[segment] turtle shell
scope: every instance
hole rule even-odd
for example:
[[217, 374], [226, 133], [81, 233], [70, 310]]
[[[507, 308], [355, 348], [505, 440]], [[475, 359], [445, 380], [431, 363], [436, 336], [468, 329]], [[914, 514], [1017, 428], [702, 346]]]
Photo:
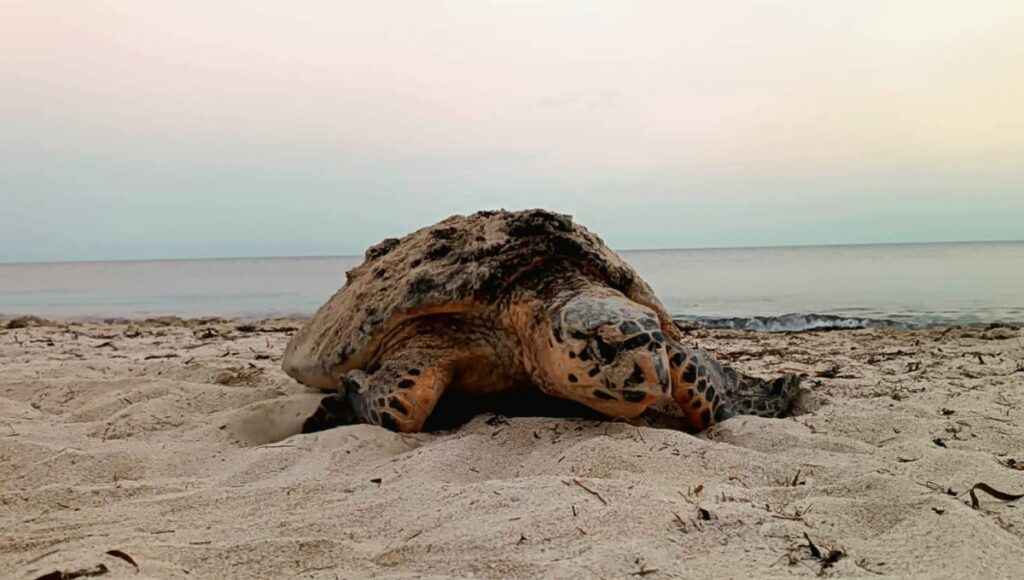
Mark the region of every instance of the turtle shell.
[[508, 211], [481, 211], [468, 216], [456, 215], [398, 239], [390, 238], [366, 250], [364, 262], [347, 273], [347, 281], [288, 343], [283, 361], [285, 372], [302, 383], [319, 388], [335, 389], [341, 376], [350, 369], [364, 368], [373, 363], [381, 338], [398, 325], [415, 317], [483, 311], [501, 301], [525, 273], [536, 272], [555, 261], [568, 262], [598, 281], [657, 311], [666, 330], [674, 337], [677, 331], [647, 283], [597, 236], [567, 216], [543, 210]]

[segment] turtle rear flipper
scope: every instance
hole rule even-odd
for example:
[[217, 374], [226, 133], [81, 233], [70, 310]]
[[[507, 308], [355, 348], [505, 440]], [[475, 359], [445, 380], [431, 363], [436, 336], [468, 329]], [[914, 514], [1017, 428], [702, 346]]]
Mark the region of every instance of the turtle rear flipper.
[[801, 377], [793, 372], [768, 380], [743, 374], [730, 367], [723, 367], [723, 373], [726, 378], [724, 390], [731, 403], [733, 411], [737, 414], [755, 415], [765, 417], [776, 417], [783, 416], [791, 410], [792, 404], [798, 393]]
[[302, 433], [313, 433], [341, 426], [354, 424], [360, 422], [344, 393], [335, 393], [326, 396], [322, 399], [314, 414], [305, 420], [302, 426]]

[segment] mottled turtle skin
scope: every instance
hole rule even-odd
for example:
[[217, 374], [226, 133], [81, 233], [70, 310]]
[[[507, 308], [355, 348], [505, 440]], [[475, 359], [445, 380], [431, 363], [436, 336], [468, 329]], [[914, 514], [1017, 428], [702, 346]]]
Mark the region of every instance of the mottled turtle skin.
[[480, 396], [536, 388], [545, 394], [575, 401], [612, 418], [634, 418], [656, 403], [672, 398], [682, 411], [688, 430], [696, 432], [737, 413], [775, 416], [787, 409], [798, 388], [798, 378], [791, 374], [769, 380], [750, 377], [718, 363], [702, 350], [682, 346], [679, 331], [648, 284], [596, 236], [568, 216], [541, 210], [484, 212], [454, 216], [399, 239], [387, 239], [366, 251], [364, 262], [347, 273], [347, 282], [288, 343], [283, 362], [285, 372], [303, 384], [331, 392], [303, 428], [307, 432], [360, 421], [403, 432], [419, 432], [446, 389]]

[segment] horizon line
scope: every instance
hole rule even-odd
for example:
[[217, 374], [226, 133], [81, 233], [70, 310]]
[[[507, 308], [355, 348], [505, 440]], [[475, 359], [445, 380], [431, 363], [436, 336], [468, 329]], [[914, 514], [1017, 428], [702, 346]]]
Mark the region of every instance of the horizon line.
[[[1024, 239], [1005, 239], [1001, 240], [966, 240], [907, 242], [865, 242], [810, 244], [783, 244], [756, 246], [715, 246], [672, 248], [645, 248], [611, 249], [615, 253], [673, 251], [705, 251], [771, 249], [826, 248], [835, 247], [900, 246], [952, 245], [979, 244], [1024, 243]], [[107, 259], [59, 260], [24, 261], [0, 261], [0, 266], [27, 265], [90, 264], [109, 263], [199, 261], [264, 260], [312, 259], [363, 258], [360, 254], [325, 254], [319, 255], [242, 256], [200, 257]]]

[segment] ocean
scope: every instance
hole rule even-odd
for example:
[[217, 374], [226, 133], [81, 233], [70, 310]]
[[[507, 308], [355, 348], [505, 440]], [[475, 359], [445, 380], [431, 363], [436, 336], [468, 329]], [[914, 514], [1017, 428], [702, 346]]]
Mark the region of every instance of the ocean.
[[[671, 314], [679, 320], [699, 321], [710, 326], [772, 331], [888, 325], [911, 327], [952, 324], [1024, 323], [1024, 242], [916, 244], [719, 249], [625, 251], [619, 253], [650, 282]], [[216, 316], [240, 319], [309, 315], [345, 282], [345, 271], [360, 263], [362, 257], [275, 258], [11, 264], [0, 264], [0, 317], [29, 314], [62, 319], [95, 319], [176, 315], [184, 317]]]

